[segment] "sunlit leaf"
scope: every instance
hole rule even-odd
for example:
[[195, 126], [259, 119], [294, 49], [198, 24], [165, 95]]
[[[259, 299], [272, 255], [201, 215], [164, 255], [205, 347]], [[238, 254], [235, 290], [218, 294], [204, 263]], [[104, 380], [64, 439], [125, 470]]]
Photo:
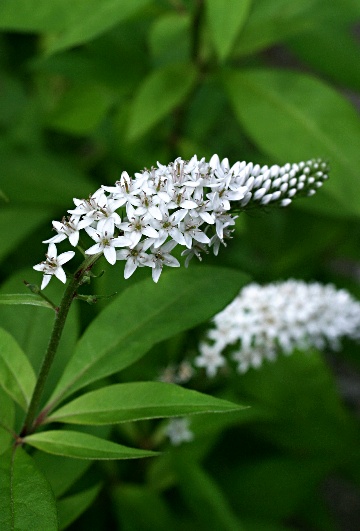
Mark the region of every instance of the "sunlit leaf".
[[223, 412], [235, 410], [242, 407], [233, 403], [172, 384], [159, 382], [135, 382], [108, 386], [85, 394], [69, 403], [53, 413], [49, 418], [49, 422], [58, 421], [82, 424], [107, 424], [151, 418], [168, 417], [208, 412]]
[[34, 371], [26, 356], [13, 337], [7, 332], [0, 327], [0, 384], [7, 393], [10, 396], [25, 410], [26, 410], [31, 398], [32, 393], [34, 388], [36, 379]]
[[239, 290], [248, 280], [247, 276], [237, 271], [229, 269], [204, 266], [187, 270], [169, 271], [163, 274], [158, 285], [150, 279], [137, 283], [126, 290], [103, 310], [87, 329], [78, 344], [53, 395], [53, 399], [57, 400], [88, 384], [131, 365], [143, 355], [155, 344], [181, 331], [194, 327], [210, 318], [232, 300]]
[[156, 452], [142, 450], [131, 448], [84, 433], [64, 430], [48, 431], [33, 434], [24, 438], [24, 442], [34, 447], [51, 454], [67, 456], [68, 457], [84, 459], [129, 459], [147, 457], [157, 455]]
[[43, 307], [53, 309], [50, 303], [38, 296], [34, 294], [0, 294], [0, 305], [29, 305]]
[[0, 529], [6, 531], [15, 530], [39, 530], [54, 531], [58, 530], [57, 519], [57, 514], [54, 496], [48, 483], [36, 466], [32, 458], [21, 448], [17, 447], [9, 450], [1, 456], [0, 463]]

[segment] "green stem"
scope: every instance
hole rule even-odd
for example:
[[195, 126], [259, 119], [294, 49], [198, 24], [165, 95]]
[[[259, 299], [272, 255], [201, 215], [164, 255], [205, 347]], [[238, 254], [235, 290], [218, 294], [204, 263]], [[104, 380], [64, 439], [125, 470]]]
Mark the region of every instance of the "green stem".
[[47, 378], [57, 350], [65, 324], [67, 316], [73, 300], [85, 274], [92, 268], [96, 261], [100, 258], [101, 254], [98, 254], [87, 257], [77, 270], [67, 286], [56, 315], [53, 328], [45, 356], [44, 357], [37, 381], [30, 403], [21, 434], [21, 436], [31, 433], [34, 427], [34, 422], [40, 403]]

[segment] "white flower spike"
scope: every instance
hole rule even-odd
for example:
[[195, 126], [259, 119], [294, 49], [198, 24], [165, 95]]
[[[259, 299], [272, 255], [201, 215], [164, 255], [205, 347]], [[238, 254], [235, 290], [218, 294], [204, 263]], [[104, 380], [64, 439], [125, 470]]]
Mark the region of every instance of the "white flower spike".
[[[194, 155], [189, 162], [178, 158], [166, 166], [158, 163], [156, 167], [135, 174], [134, 179], [126, 172], [122, 172], [120, 180], [113, 186], [103, 186], [87, 199], [74, 199], [75, 208], [68, 210], [69, 216], [60, 222], [52, 221], [57, 234], [44, 242], [52, 245], [68, 239], [71, 246], [77, 247], [82, 229], [96, 242], [84, 252], [88, 255], [103, 253], [107, 261], [113, 266], [117, 260], [126, 260], [124, 277], [128, 278], [139, 267], [151, 267], [153, 280], [158, 281], [164, 266], [177, 267], [181, 264], [170, 253], [178, 245], [184, 247], [185, 267], [194, 255], [201, 260], [201, 254], [211, 251], [217, 256], [221, 244], [225, 246], [232, 233], [232, 227], [238, 214], [251, 208], [271, 205], [288, 206], [295, 196], [312, 196], [327, 178], [327, 164], [319, 159], [281, 166], [261, 166], [239, 161], [230, 166], [228, 159], [221, 160], [214, 154], [208, 162]], [[48, 259], [37, 267], [44, 275], [43, 285], [45, 288], [53, 273], [63, 281], [64, 274]], [[124, 248], [117, 252], [118, 247]]]
[[207, 341], [199, 345], [200, 355], [194, 360], [197, 367], [205, 367], [209, 377], [215, 375], [218, 368], [225, 363], [224, 350], [230, 351], [231, 359], [237, 362], [237, 368], [240, 373], [244, 373], [250, 368], [259, 368], [264, 360], [273, 361], [280, 352], [290, 354], [295, 350], [306, 350], [312, 347], [323, 349], [328, 346], [334, 350], [339, 349], [342, 337], [360, 340], [360, 304], [345, 289], [338, 290], [332, 285], [322, 285], [316, 282], [310, 283], [294, 280], [283, 281], [262, 286], [254, 283], [247, 285], [231, 303], [213, 319], [214, 327], [207, 332]]

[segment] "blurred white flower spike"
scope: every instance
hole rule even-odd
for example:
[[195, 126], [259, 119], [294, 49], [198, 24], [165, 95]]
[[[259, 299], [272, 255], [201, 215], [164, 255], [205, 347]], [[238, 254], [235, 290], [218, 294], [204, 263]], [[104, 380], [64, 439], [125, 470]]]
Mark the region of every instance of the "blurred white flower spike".
[[[128, 279], [138, 267], [151, 267], [154, 282], [158, 281], [164, 266], [180, 267], [179, 261], [169, 253], [178, 245], [185, 247], [181, 255], [186, 256], [185, 267], [194, 255], [201, 260], [201, 254], [210, 250], [217, 256], [220, 247], [231, 236], [237, 215], [250, 208], [268, 205], [288, 206], [295, 196], [312, 196], [328, 177], [328, 164], [319, 159], [281, 166], [261, 166], [239, 161], [230, 166], [228, 159], [221, 160], [214, 154], [208, 163], [204, 158], [199, 160], [195, 154], [189, 162], [179, 158], [165, 166], [159, 163], [150, 169], [145, 169], [132, 178], [124, 171], [114, 186], [103, 186], [87, 199], [74, 199], [75, 208], [68, 210], [69, 216], [60, 222], [53, 220], [53, 227], [57, 234], [44, 242], [54, 245], [68, 239], [71, 246], [77, 247], [82, 229], [95, 241], [84, 254], [102, 253], [111, 265], [120, 260], [126, 260], [124, 276]], [[42, 262], [44, 269], [39, 269], [41, 264], [34, 267], [46, 275], [44, 288], [53, 274], [63, 281], [63, 270], [57, 269], [48, 262]]]
[[259, 368], [264, 360], [275, 360], [278, 353], [290, 354], [295, 350], [306, 350], [313, 347], [322, 350], [327, 347], [337, 351], [340, 347], [340, 340], [345, 337], [360, 340], [360, 302], [356, 301], [348, 292], [342, 289], [338, 290], [332, 285], [325, 285], [294, 280], [289, 280], [284, 282], [273, 283], [263, 286], [253, 283], [243, 288], [237, 297], [221, 312], [213, 318], [214, 327], [209, 330], [205, 341], [199, 345], [200, 354], [195, 360], [195, 365], [205, 368], [208, 376], [215, 376], [218, 367], [224, 365], [226, 360], [224, 353], [236, 362], [238, 371], [243, 374], [250, 368]]

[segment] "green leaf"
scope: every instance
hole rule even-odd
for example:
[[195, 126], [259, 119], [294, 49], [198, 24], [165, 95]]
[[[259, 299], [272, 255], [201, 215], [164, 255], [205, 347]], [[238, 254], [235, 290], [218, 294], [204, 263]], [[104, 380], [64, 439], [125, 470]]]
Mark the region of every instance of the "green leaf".
[[18, 446], [16, 449], [11, 449], [1, 456], [0, 463], [0, 528], [4, 531], [17, 530], [36, 531], [40, 530], [53, 531], [58, 530], [55, 499], [48, 483], [36, 466], [32, 458]]
[[215, 529], [221, 531], [241, 531], [243, 528], [237, 517], [232, 510], [226, 498], [210, 475], [205, 472], [196, 462], [188, 460], [185, 455], [173, 453], [173, 465], [179, 482], [179, 486], [183, 497], [188, 506], [193, 512], [206, 529]]
[[87, 459], [127, 459], [149, 457], [157, 455], [156, 452], [142, 450], [131, 448], [91, 435], [79, 432], [62, 430], [56, 431], [47, 431], [33, 434], [24, 438], [24, 442], [34, 447], [46, 452], [57, 455], [61, 455], [74, 458]]
[[123, 484], [116, 486], [112, 491], [112, 495], [114, 502], [114, 507], [119, 523], [119, 529], [126, 531], [168, 531], [174, 529], [174, 521], [170, 512], [168, 504], [164, 500], [159, 493], [145, 485]]
[[53, 413], [49, 418], [49, 422], [57, 421], [82, 424], [108, 424], [152, 418], [170, 417], [208, 412], [225, 412], [242, 408], [233, 403], [172, 384], [159, 382], [135, 382], [108, 386], [82, 395]]
[[49, 118], [48, 123], [48, 127], [76, 135], [88, 135], [99, 125], [112, 103], [112, 96], [108, 90], [92, 81], [90, 87], [88, 83], [73, 83], [70, 88], [66, 91]]
[[33, 369], [26, 356], [13, 337], [7, 332], [0, 327], [0, 384], [3, 388], [25, 411], [30, 402], [31, 397], [35, 384], [36, 378]]
[[[43, 223], [51, 217], [51, 210], [45, 208], [39, 209], [39, 207], [34, 208], [22, 206], [22, 207], [11, 204], [0, 208], [0, 232], [7, 236], [0, 239], [0, 260], [7, 256], [12, 251], [19, 247], [24, 238], [37, 228]], [[10, 197], [11, 199], [10, 191], [6, 190]]]
[[2, 0], [0, 7], [0, 29], [33, 32], [55, 32], [48, 44], [48, 54], [83, 43], [90, 40], [135, 14], [141, 8], [147, 4], [150, 0], [104, 0], [100, 2], [96, 0], [53, 0], [49, 2], [45, 0]]
[[157, 124], [160, 120], [166, 116], [185, 99], [196, 81], [196, 71], [194, 67], [191, 63], [177, 63], [167, 65], [151, 73], [143, 82], [135, 96], [130, 115], [130, 120], [128, 133], [129, 139], [134, 140], [146, 133], [149, 129]]
[[61, 530], [65, 529], [73, 522], [93, 503], [100, 491], [102, 486], [101, 484], [97, 484], [97, 485], [68, 497], [59, 500], [57, 504], [59, 521], [59, 529]]
[[151, 54], [155, 61], [157, 66], [184, 61], [190, 60], [191, 46], [191, 19], [188, 13], [178, 12], [171, 12], [157, 18], [152, 25], [149, 35], [149, 43]]
[[317, 0], [303, 0], [300, 2], [292, 2], [288, 0], [278, 0], [274, 1], [264, 0], [257, 0], [252, 3], [250, 12], [245, 25], [236, 42], [234, 48], [234, 55], [245, 55], [258, 52], [263, 49], [275, 44], [281, 42], [286, 38], [293, 35], [300, 34], [305, 30], [310, 29], [316, 29], [319, 25], [319, 20], [316, 16], [316, 6]]
[[236, 115], [253, 140], [262, 150], [281, 162], [306, 160], [318, 156], [329, 159], [331, 164], [331, 178], [324, 188], [344, 210], [348, 214], [360, 214], [358, 169], [360, 165], [360, 121], [353, 107], [340, 95], [322, 82], [308, 75], [284, 70], [250, 69], [230, 72], [225, 77], [228, 90]]
[[147, 279], [128, 288], [102, 311], [87, 329], [78, 343], [73, 356], [69, 362], [51, 398], [57, 401], [88, 384], [108, 375], [115, 373], [135, 362], [155, 344], [180, 332], [196, 326], [210, 318], [229, 303], [248, 280], [246, 275], [234, 270], [223, 268], [204, 266], [187, 270], [169, 271], [163, 274], [158, 285]]
[[[302, 34], [289, 40], [290, 47], [297, 57], [318, 72], [324, 74], [341, 86], [346, 86], [353, 90], [360, 91], [360, 51], [358, 39], [349, 31], [348, 24], [341, 25], [336, 21], [331, 24], [317, 25], [315, 29]], [[336, 39], [332, 38], [336, 33]]]
[[38, 296], [34, 294], [0, 294], [0, 305], [29, 305], [42, 307], [49, 308], [53, 310], [53, 308], [50, 303]]
[[[47, 347], [54, 321], [54, 313], [41, 308], [27, 305], [9, 306], [0, 304], [0, 322], [3, 328], [14, 337], [27, 356], [37, 374]], [[45, 399], [52, 392], [69, 358], [74, 350], [78, 336], [79, 314], [79, 301], [74, 301], [67, 320], [63, 336], [46, 384]], [[25, 267], [11, 276], [0, 288], [0, 297], [19, 290], [19, 286], [23, 285], [24, 278], [30, 283], [38, 283], [41, 279], [40, 273]], [[62, 282], [52, 281], [46, 289], [46, 296], [55, 302], [60, 301], [64, 290]]]
[[220, 60], [223, 61], [227, 58], [231, 51], [235, 41], [248, 16], [252, 0], [206, 0], [207, 15], [208, 17], [210, 32], [215, 48]]
[[14, 433], [15, 411], [15, 404], [13, 400], [6, 394], [4, 390], [0, 386], [0, 455], [5, 452], [14, 440], [13, 433]]

